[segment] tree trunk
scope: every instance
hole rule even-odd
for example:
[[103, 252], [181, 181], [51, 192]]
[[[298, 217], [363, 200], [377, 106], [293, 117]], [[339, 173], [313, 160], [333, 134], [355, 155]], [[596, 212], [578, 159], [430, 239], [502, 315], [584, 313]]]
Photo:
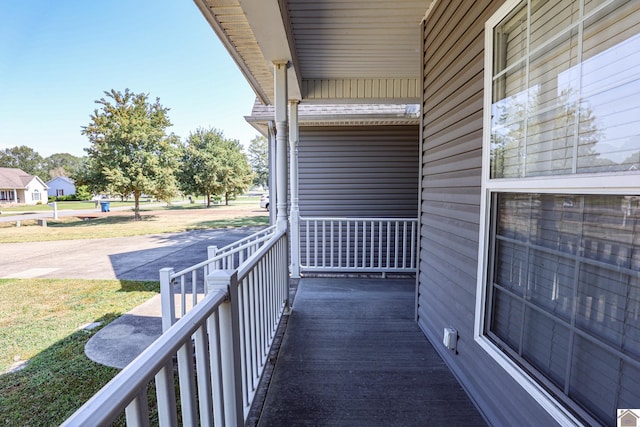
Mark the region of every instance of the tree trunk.
[[207, 207], [208, 209], [211, 205], [211, 197], [210, 193], [207, 193]]
[[229, 204], [229, 193], [227, 192], [225, 192], [225, 205], [228, 206]]
[[141, 217], [139, 209], [139, 201], [140, 195], [138, 192], [134, 192], [134, 220], [136, 221], [141, 220]]

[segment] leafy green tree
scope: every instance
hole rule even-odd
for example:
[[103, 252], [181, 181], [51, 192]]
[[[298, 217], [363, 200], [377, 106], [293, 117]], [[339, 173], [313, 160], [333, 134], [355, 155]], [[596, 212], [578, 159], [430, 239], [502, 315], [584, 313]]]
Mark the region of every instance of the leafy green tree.
[[77, 187], [76, 188], [76, 192], [75, 197], [79, 200], [90, 200], [92, 196], [91, 192], [90, 192], [88, 187], [86, 185], [82, 185]]
[[148, 99], [148, 94], [137, 94], [125, 89], [124, 93], [113, 90], [104, 92], [106, 96], [94, 102], [100, 105], [91, 116], [91, 121], [81, 132], [89, 138], [91, 146], [86, 149], [89, 159], [85, 165], [86, 169], [77, 173], [75, 177], [78, 185], [86, 185], [95, 192], [105, 191], [125, 197], [132, 195], [134, 199], [134, 219], [140, 220], [139, 200], [142, 193], [166, 200], [177, 191], [174, 174], [177, 167], [176, 156], [179, 140], [174, 134], [166, 135], [166, 129], [171, 126], [167, 113], [169, 109], [162, 107], [158, 97], [152, 104]]
[[218, 194], [224, 195], [225, 201], [225, 205], [229, 205], [229, 200], [247, 191], [252, 183], [254, 178], [251, 167], [239, 141], [235, 140], [224, 140], [221, 145], [219, 157], [220, 163], [218, 170], [218, 179], [221, 191]]
[[223, 138], [222, 132], [214, 129], [206, 130], [201, 128], [191, 133], [181, 148], [181, 165], [176, 174], [180, 189], [183, 193], [196, 195], [201, 194], [206, 196], [207, 203], [207, 207], [211, 207], [211, 197], [221, 189], [217, 180], [217, 171], [218, 163], [216, 146], [220, 144]]
[[43, 161], [43, 169], [47, 171], [50, 178], [54, 178], [60, 176], [71, 176], [82, 164], [82, 158], [68, 153], [56, 153], [46, 157]]
[[248, 161], [254, 173], [254, 185], [260, 185], [264, 187], [268, 186], [268, 149], [267, 138], [263, 136], [257, 136], [251, 140], [248, 149]]
[[0, 167], [14, 168], [18, 168], [31, 175], [37, 175], [42, 179], [47, 180], [47, 175], [43, 175], [43, 159], [41, 155], [30, 147], [22, 145], [2, 150], [0, 150]]
[[246, 157], [239, 142], [235, 140], [227, 140], [221, 131], [214, 129], [199, 129], [190, 134], [182, 148], [181, 166], [176, 175], [181, 189], [186, 194], [204, 194], [207, 198], [207, 206], [211, 206], [211, 197], [215, 195], [224, 195], [226, 205], [231, 197], [247, 190], [252, 181], [253, 176]]

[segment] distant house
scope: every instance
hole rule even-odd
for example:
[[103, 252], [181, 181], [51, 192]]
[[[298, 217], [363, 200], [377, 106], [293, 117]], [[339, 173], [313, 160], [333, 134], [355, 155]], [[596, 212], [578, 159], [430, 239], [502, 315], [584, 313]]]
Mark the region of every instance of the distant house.
[[46, 183], [48, 187], [48, 195], [53, 197], [74, 195], [76, 192], [76, 188], [73, 180], [70, 178], [62, 176], [59, 176], [52, 179]]
[[0, 203], [36, 204], [43, 201], [46, 203], [47, 199], [46, 196], [48, 187], [46, 183], [37, 176], [28, 174], [22, 170], [17, 168], [0, 168]]

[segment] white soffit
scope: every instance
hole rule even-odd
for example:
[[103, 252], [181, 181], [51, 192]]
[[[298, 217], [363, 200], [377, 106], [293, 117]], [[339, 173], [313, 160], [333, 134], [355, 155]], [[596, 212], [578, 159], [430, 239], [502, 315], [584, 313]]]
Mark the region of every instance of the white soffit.
[[420, 23], [432, 0], [326, 0], [322, 1], [294, 0], [194, 0], [223, 42], [262, 101], [269, 104], [273, 101], [273, 62], [286, 60], [292, 63], [289, 73], [289, 98], [313, 102], [418, 102], [420, 95]]
[[271, 104], [274, 92], [274, 86], [273, 67], [265, 58], [261, 51], [256, 38], [248, 22], [244, 12], [238, 0], [194, 0], [199, 9], [240, 69], [258, 97], [266, 104]]

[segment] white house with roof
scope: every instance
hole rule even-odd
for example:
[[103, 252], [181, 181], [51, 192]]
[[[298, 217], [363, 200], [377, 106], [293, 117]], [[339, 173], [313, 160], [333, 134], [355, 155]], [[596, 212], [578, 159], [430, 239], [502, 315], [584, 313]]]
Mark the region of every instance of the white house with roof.
[[0, 203], [11, 203], [33, 205], [47, 202], [47, 194], [48, 186], [43, 180], [36, 176], [28, 174], [22, 170], [17, 168], [0, 168]]
[[59, 176], [52, 179], [46, 183], [48, 187], [48, 196], [56, 197], [73, 195], [76, 193], [76, 189], [73, 179], [63, 176]]

